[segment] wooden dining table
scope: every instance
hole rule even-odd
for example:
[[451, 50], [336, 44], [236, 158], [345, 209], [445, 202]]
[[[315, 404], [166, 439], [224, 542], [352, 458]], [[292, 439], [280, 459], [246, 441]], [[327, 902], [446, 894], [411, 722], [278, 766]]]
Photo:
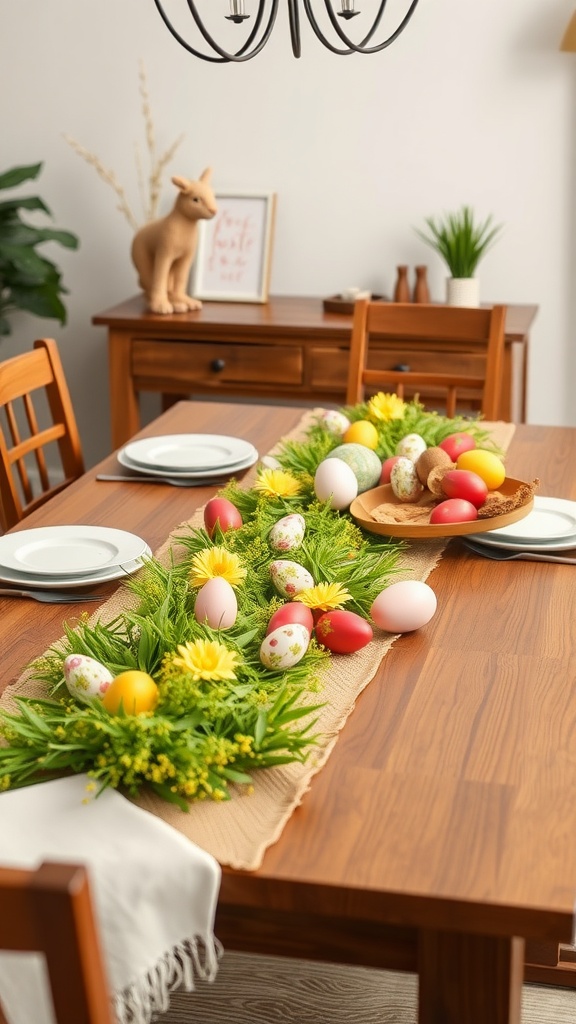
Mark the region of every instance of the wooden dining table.
[[[576, 965], [573, 953], [576, 866], [576, 566], [525, 561], [496, 562], [468, 551], [458, 538], [451, 539], [427, 581], [437, 595], [438, 611], [426, 627], [400, 637], [382, 660], [373, 679], [360, 696], [327, 761], [256, 871], [224, 869], [215, 931], [226, 949], [409, 971], [419, 975], [419, 1024], [518, 1024], [523, 980], [575, 985]], [[88, 523], [134, 531], [158, 549], [172, 529], [215, 493], [217, 486], [181, 488], [155, 483], [98, 482], [96, 473], [120, 471], [114, 453], [17, 527]], [[302, 407], [197, 402], [179, 402], [138, 433], [138, 437], [184, 432], [233, 433], [254, 443], [262, 455], [300, 422]], [[522, 480], [540, 479], [539, 494], [576, 500], [575, 428], [517, 425], [506, 459], [507, 473]], [[2, 666], [0, 690], [18, 677], [24, 665], [61, 635], [62, 616], [89, 606], [36, 605], [26, 599], [0, 598]], [[117, 584], [101, 585], [103, 601]], [[249, 485], [254, 468], [242, 477]]]

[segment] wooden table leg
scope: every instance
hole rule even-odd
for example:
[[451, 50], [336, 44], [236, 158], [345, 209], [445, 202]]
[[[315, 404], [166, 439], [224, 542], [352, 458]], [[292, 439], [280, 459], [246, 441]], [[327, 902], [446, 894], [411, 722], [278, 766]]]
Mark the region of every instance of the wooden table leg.
[[427, 931], [421, 934], [419, 945], [419, 1024], [520, 1024], [521, 1002], [523, 977], [524, 939], [495, 938], [455, 933]]
[[138, 395], [135, 389], [131, 369], [132, 337], [125, 332], [115, 330], [111, 328], [109, 332], [108, 346], [109, 364], [109, 376], [112, 442], [113, 448], [118, 448], [127, 442], [140, 428], [140, 412]]

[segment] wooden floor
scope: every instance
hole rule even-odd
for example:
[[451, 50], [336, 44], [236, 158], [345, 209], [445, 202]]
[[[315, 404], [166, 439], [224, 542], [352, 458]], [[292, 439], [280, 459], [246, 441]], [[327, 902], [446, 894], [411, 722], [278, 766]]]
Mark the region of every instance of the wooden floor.
[[[417, 1024], [417, 985], [415, 976], [358, 967], [346, 967], [229, 952], [224, 954], [214, 985], [202, 984], [192, 993], [175, 993], [170, 1012], [158, 1018], [158, 1024], [262, 1024]], [[576, 1024], [576, 992], [572, 989], [524, 985], [521, 1024]]]

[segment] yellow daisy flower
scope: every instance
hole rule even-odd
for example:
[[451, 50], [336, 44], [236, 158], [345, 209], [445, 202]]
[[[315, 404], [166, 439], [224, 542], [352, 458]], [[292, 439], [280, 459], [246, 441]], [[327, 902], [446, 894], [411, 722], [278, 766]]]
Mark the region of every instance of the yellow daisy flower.
[[197, 553], [193, 558], [190, 576], [191, 583], [195, 586], [202, 586], [211, 579], [217, 577], [224, 578], [231, 586], [238, 586], [243, 582], [246, 576], [246, 568], [242, 566], [238, 556], [222, 547], [215, 546], [211, 548], [207, 548]]
[[300, 485], [297, 479], [292, 476], [289, 472], [278, 469], [265, 469], [260, 472], [257, 480], [254, 486], [256, 490], [268, 497], [290, 497], [299, 493], [300, 489]]
[[392, 394], [379, 392], [369, 400], [369, 415], [375, 420], [386, 421], [403, 418], [405, 410], [405, 402], [395, 394]]
[[194, 681], [205, 680], [211, 681], [232, 680], [236, 678], [234, 670], [240, 662], [238, 654], [217, 641], [200, 640], [190, 641], [177, 647], [178, 654], [176, 654], [170, 659], [173, 665], [192, 675]]
[[321, 583], [313, 587], [303, 590], [297, 596], [297, 600], [311, 609], [316, 609], [324, 611], [341, 607], [351, 596], [344, 586], [338, 583]]

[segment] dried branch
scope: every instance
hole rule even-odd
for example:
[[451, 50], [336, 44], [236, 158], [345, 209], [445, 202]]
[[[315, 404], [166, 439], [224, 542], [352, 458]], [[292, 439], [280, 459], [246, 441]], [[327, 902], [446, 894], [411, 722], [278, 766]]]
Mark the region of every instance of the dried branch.
[[[138, 186], [146, 222], [153, 220], [157, 215], [162, 186], [163, 175], [167, 165], [173, 158], [177, 149], [184, 139], [184, 135], [179, 136], [161, 156], [157, 155], [155, 132], [144, 65], [141, 60], [139, 68], [139, 90], [142, 101], [142, 113], [144, 121], [145, 138], [150, 168], [148, 176], [146, 177], [139, 149], [135, 143], [135, 158], [138, 182]], [[138, 230], [139, 224], [128, 204], [124, 190], [117, 180], [113, 172], [104, 167], [100, 159], [68, 135], [64, 135], [65, 140], [84, 160], [94, 167], [101, 178], [114, 190], [119, 200], [118, 208], [126, 218], [134, 231]]]
[[64, 138], [73, 149], [88, 163], [95, 168], [98, 174], [107, 184], [111, 186], [118, 197], [119, 201], [117, 209], [124, 214], [131, 227], [136, 231], [139, 226], [136, 218], [130, 208], [126, 199], [124, 190], [117, 180], [113, 172], [105, 168], [97, 156], [87, 150], [80, 144], [70, 136], [64, 134]]

